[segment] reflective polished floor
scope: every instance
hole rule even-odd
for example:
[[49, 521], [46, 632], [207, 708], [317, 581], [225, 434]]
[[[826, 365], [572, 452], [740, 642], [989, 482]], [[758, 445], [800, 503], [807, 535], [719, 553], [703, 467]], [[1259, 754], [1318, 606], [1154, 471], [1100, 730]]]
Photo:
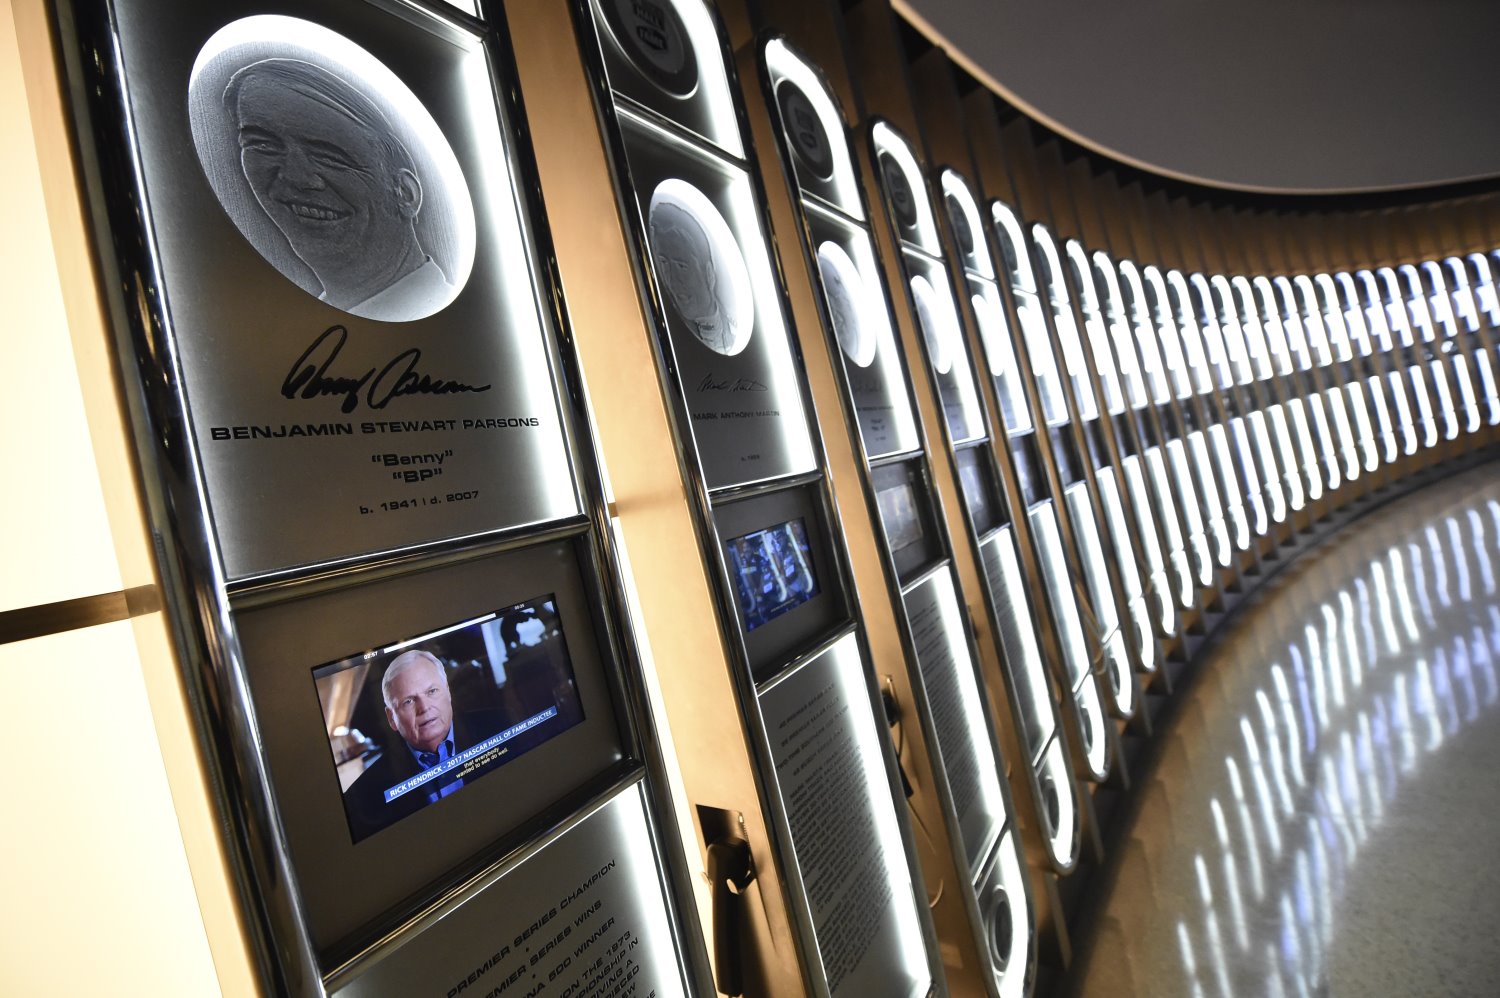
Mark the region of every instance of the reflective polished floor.
[[1205, 657], [1163, 739], [1159, 763], [1142, 778], [1140, 808], [1117, 849], [1121, 859], [1100, 883], [1102, 911], [1089, 938], [1079, 940], [1075, 994], [1083, 996], [1500, 996], [1500, 773], [1500, 592], [1500, 465], [1490, 464], [1440, 481], [1359, 518], [1268, 582], [1229, 624], [1223, 641]]

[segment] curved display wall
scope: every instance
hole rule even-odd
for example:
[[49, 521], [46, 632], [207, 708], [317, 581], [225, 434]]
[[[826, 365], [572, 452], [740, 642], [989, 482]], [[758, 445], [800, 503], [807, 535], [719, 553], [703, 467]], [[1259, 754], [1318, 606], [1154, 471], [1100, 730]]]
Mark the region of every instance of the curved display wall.
[[[73, 347], [120, 570], [78, 601], [42, 594], [0, 611], [0, 668], [34, 683], [36, 647], [101, 624], [135, 645], [87, 663], [141, 674], [152, 704], [117, 718], [131, 751], [166, 763], [139, 826], [181, 831], [186, 862], [153, 853], [149, 872], [176, 883], [144, 918], [131, 875], [93, 877], [94, 898], [134, 948], [160, 955], [164, 925], [196, 917], [224, 990], [309, 995], [772, 995], [1020, 998], [1066, 992], [1077, 928], [1115, 855], [1122, 798], [1139, 790], [1163, 715], [1236, 605], [1311, 544], [1395, 494], [1489, 457], [1500, 434], [1500, 186], [1437, 197], [1275, 198], [1187, 185], [1096, 154], [1020, 113], [878, 0], [596, 0], [524, 5], [308, 1], [293, 19], [256, 0], [203, 10], [171, 0], [37, 0], [17, 7], [35, 147], [67, 320], [41, 324], [36, 339]], [[16, 936], [0, 989], [35, 992], [67, 931], [44, 916]], [[38, 787], [51, 814], [97, 828], [96, 795], [60, 779]], [[12, 839], [46, 871], [78, 864], [26, 817]], [[114, 718], [109, 683], [71, 705]], [[66, 559], [51, 542], [15, 548], [37, 567]]]

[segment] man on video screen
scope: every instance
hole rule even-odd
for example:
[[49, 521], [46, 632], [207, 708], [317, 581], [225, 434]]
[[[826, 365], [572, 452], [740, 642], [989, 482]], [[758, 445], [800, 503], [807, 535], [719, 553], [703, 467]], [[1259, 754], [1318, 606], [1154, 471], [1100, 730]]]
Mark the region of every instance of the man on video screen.
[[[446, 670], [434, 653], [412, 649], [390, 661], [381, 683], [387, 721], [401, 741], [385, 751], [348, 787], [344, 799], [356, 841], [449, 795], [503, 759], [526, 750], [551, 735], [547, 725], [523, 733], [473, 760], [472, 764], [451, 769], [449, 760], [516, 723], [498, 710], [455, 713]], [[406, 784], [435, 769], [440, 775], [405, 790]]]

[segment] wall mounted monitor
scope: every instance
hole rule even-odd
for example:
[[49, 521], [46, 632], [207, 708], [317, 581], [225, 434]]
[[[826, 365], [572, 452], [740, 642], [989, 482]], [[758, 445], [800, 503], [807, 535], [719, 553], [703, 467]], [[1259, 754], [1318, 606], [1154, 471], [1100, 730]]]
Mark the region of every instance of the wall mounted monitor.
[[755, 678], [760, 681], [774, 674], [787, 660], [848, 620], [849, 612], [826, 523], [815, 492], [808, 486], [764, 494], [722, 505], [715, 510], [724, 564], [734, 593], [735, 607]]
[[261, 731], [269, 782], [283, 810], [286, 842], [300, 881], [307, 925], [319, 950], [330, 954], [357, 947], [382, 930], [407, 899], [556, 819], [556, 809], [580, 802], [628, 756], [611, 679], [595, 635], [601, 623], [577, 560], [577, 541], [560, 541], [243, 611], [236, 616], [257, 715], [276, 720]]
[[[771, 827], [775, 874], [787, 878], [786, 910], [748, 931], [778, 949], [777, 961], [799, 960], [804, 981], [818, 994], [927, 994], [937, 966], [932, 931], [892, 793], [894, 772], [855, 609], [808, 395], [765, 218], [765, 202], [725, 33], [704, 0], [578, 0], [574, 12], [634, 255], [638, 287], [657, 336], [659, 371], [668, 393], [692, 491], [700, 494], [710, 573], [718, 582], [718, 617], [727, 637], [738, 704], [707, 705], [746, 727], [758, 800]], [[774, 100], [796, 125], [798, 166], [827, 200], [819, 277], [842, 326], [840, 348], [858, 378], [871, 378], [861, 432], [878, 451], [900, 453], [916, 444], [910, 413], [897, 413], [884, 367], [871, 371], [890, 335], [866, 300], [875, 270], [847, 198], [854, 186], [834, 157], [837, 122], [823, 119], [810, 87], [792, 81]]]
[[932, 489], [919, 462], [902, 461], [885, 464], [871, 469], [870, 478], [886, 542], [900, 582], [905, 584], [947, 555], [930, 499]]
[[958, 450], [955, 455], [961, 493], [970, 517], [976, 536], [983, 536], [1009, 520], [1001, 500], [990, 456], [984, 447], [974, 446]]
[[547, 593], [518, 604], [349, 656], [312, 670], [351, 835], [355, 843], [453, 794], [585, 720], [554, 594]]
[[821, 594], [817, 575], [812, 564], [811, 548], [805, 519], [799, 517], [726, 540], [724, 544], [744, 628], [750, 632], [801, 606]]

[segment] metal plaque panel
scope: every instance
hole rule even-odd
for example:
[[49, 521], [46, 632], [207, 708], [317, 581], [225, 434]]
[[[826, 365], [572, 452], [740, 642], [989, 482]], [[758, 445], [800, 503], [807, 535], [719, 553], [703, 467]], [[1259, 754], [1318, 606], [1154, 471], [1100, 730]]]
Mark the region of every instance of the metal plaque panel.
[[980, 553], [993, 605], [992, 612], [997, 623], [1006, 665], [1013, 678], [1012, 693], [1024, 726], [1029, 756], [1035, 761], [1055, 730], [1054, 714], [1050, 705], [1050, 689], [1044, 672], [1045, 666], [1033, 627], [1025, 582], [1012, 529], [1007, 525], [982, 543]]
[[815, 205], [804, 205], [822, 289], [848, 383], [849, 393], [868, 460], [914, 450], [919, 446], [916, 424], [886, 300], [883, 282], [867, 230]]
[[759, 695], [779, 787], [787, 812], [794, 854], [812, 920], [822, 975], [834, 998], [871, 995], [924, 996], [931, 986], [917, 908], [878, 742], [881, 735], [865, 705], [867, 697], [857, 645], [852, 633], [821, 655], [784, 675]]
[[1024, 859], [1017, 833], [1008, 829], [979, 883], [977, 891], [992, 963], [997, 973], [1000, 998], [1023, 998], [1030, 990], [1036, 944], [1035, 917], [1026, 888]]
[[906, 591], [904, 601], [923, 684], [931, 710], [945, 774], [948, 778], [971, 877], [977, 873], [1005, 820], [1003, 792], [999, 782], [999, 763], [989, 738], [981, 692], [965, 636], [951, 568], [945, 564]]
[[651, 269], [666, 309], [671, 353], [692, 420], [692, 433], [708, 488], [731, 487], [814, 470], [816, 459], [801, 394], [801, 380], [789, 341], [776, 274], [761, 234], [759, 210], [750, 178], [742, 168], [647, 120], [620, 110], [637, 205], [647, 233]]
[[925, 351], [925, 359], [936, 382], [948, 431], [953, 445], [982, 438], [986, 432], [976, 383], [951, 283], [942, 263], [921, 254], [907, 250], [902, 253]]
[[337, 998], [408, 998], [422, 996], [556, 995], [565, 998], [606, 995], [666, 998], [688, 994], [672, 941], [673, 935], [640, 783], [610, 799], [493, 884], [412, 937], [354, 981], [334, 992]]
[[257, 14], [262, 5], [137, 2], [115, 6], [136, 154], [164, 300], [225, 572], [232, 580], [564, 517], [579, 509], [554, 382], [554, 358], [534, 287], [532, 257], [512, 178], [511, 137], [498, 116], [487, 51], [478, 35], [437, 16], [391, 5], [308, 0], [295, 17]]
[[1079, 609], [1079, 598], [1065, 552], [1057, 511], [1050, 498], [1030, 508], [1028, 516], [1036, 543], [1043, 579], [1051, 597], [1050, 602], [1059, 631], [1058, 639], [1063, 651], [1063, 662], [1068, 674], [1070, 685], [1076, 689], [1091, 678], [1090, 654]]

